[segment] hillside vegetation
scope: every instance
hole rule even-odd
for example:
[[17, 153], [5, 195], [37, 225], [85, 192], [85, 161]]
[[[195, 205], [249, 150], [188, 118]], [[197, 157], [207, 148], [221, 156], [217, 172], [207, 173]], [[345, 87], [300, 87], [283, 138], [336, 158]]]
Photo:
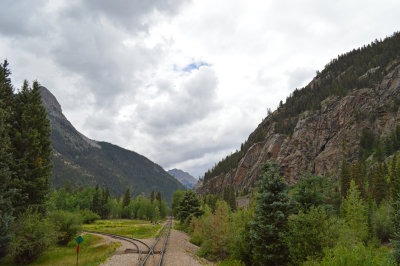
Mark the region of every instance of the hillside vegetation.
[[[240, 149], [224, 158], [204, 174], [204, 181], [206, 182], [212, 178], [223, 174], [227, 174], [230, 170], [235, 169], [253, 144], [264, 140], [267, 134], [278, 133], [290, 136], [292, 133], [301, 115], [308, 111], [317, 111], [321, 109], [321, 103], [329, 97], [338, 97], [337, 100], [351, 92], [364, 88], [374, 88], [383, 80], [381, 79], [396, 67], [400, 60], [400, 33], [394, 33], [393, 35], [383, 40], [376, 40], [372, 43], [339, 56], [326, 65], [322, 71], [317, 73], [312, 82], [303, 88], [294, 90], [287, 98], [285, 104], [281, 101], [278, 109], [267, 117], [248, 138], [242, 145]], [[274, 123], [273, 132], [266, 132], [266, 128], [271, 124], [268, 123]], [[392, 99], [396, 108], [400, 104], [400, 100]], [[360, 112], [360, 119], [365, 119]]]

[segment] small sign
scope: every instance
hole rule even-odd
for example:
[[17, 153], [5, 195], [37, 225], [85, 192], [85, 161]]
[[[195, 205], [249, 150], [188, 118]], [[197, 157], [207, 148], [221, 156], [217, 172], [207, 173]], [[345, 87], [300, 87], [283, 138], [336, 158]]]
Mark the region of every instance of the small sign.
[[78, 245], [83, 242], [83, 237], [81, 236], [79, 236], [75, 239], [78, 244]]

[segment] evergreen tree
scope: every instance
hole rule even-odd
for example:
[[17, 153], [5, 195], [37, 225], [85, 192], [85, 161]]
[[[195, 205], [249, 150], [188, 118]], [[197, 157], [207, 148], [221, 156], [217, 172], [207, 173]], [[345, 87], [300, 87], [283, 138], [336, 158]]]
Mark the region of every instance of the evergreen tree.
[[320, 186], [322, 182], [322, 178], [317, 176], [307, 175], [303, 175], [298, 181], [294, 188], [293, 199], [299, 204], [299, 209], [305, 212], [311, 207], [314, 206], [316, 207], [324, 203], [325, 197], [323, 190]]
[[233, 186], [230, 186], [229, 197], [229, 202], [228, 202], [230, 207], [232, 211], [236, 210], [236, 197], [235, 190]]
[[101, 206], [102, 210], [101, 213], [101, 217], [104, 219], [108, 218], [108, 217], [110, 213], [110, 208], [109, 204], [108, 204], [111, 199], [111, 196], [108, 187], [105, 189], [103, 189], [102, 202]]
[[9, 130], [11, 126], [11, 124], [13, 120], [12, 114], [12, 110], [14, 102], [14, 90], [12, 85], [11, 82], [10, 76], [11, 72], [8, 68], [8, 62], [5, 60], [2, 65], [1, 63], [0, 66], [0, 97], [1, 101], [0, 104], [0, 108], [4, 110], [5, 113], [4, 122], [6, 125], [7, 130]]
[[6, 254], [7, 254], [8, 245], [12, 239], [11, 227], [13, 220], [13, 214], [12, 201], [13, 191], [10, 191], [11, 173], [9, 167], [11, 163], [10, 142], [7, 128], [6, 123], [6, 113], [1, 104], [2, 100], [0, 98], [0, 258]]
[[156, 200], [160, 202], [161, 202], [162, 198], [161, 196], [161, 192], [159, 190], [156, 195]]
[[179, 204], [178, 209], [177, 215], [179, 219], [182, 222], [186, 222], [184, 221], [190, 222], [191, 217], [198, 217], [202, 215], [203, 213], [200, 207], [200, 201], [198, 197], [193, 190], [185, 190], [182, 199]]
[[394, 198], [392, 202], [392, 213], [391, 217], [394, 230], [394, 232], [391, 239], [392, 248], [393, 248], [392, 254], [395, 260], [397, 265], [400, 265], [400, 193], [394, 194]]
[[46, 202], [48, 198], [50, 187], [49, 178], [50, 180], [52, 166], [50, 157], [51, 153], [50, 138], [50, 126], [45, 108], [42, 106], [41, 97], [39, 90], [40, 86], [38, 82], [33, 82], [32, 88], [29, 88], [27, 81], [25, 81], [21, 90], [15, 97], [14, 123], [12, 132], [13, 158], [15, 164], [12, 170], [16, 173], [13, 177], [13, 187], [19, 190], [21, 196], [14, 201], [15, 210], [18, 214], [24, 211], [28, 205], [37, 209], [42, 215], [46, 210]]
[[95, 188], [95, 191], [93, 196], [92, 205], [92, 211], [99, 215], [101, 215], [102, 205], [102, 194], [98, 184], [97, 184]]
[[288, 250], [285, 242], [285, 238], [288, 228], [288, 218], [290, 205], [287, 190], [287, 183], [279, 174], [277, 165], [269, 162], [264, 167], [264, 171], [259, 184], [257, 199], [257, 203], [254, 220], [251, 224], [250, 235], [250, 239], [255, 262], [260, 265], [284, 265], [288, 259]]
[[386, 173], [386, 169], [385, 164], [379, 163], [377, 167], [373, 170], [374, 175], [373, 176], [373, 195], [376, 202], [379, 205], [381, 201], [385, 198], [387, 194], [387, 190], [386, 177], [385, 178]]
[[343, 216], [346, 222], [350, 229], [349, 233], [353, 234], [352, 239], [358, 239], [363, 241], [367, 240], [368, 234], [368, 218], [366, 214], [367, 207], [361, 198], [360, 193], [354, 181], [352, 179], [348, 193], [348, 194], [341, 207], [342, 216]]
[[236, 197], [234, 187], [230, 185], [228, 185], [224, 187], [223, 199], [228, 203], [231, 209], [232, 210], [236, 210]]
[[155, 199], [155, 193], [154, 188], [151, 193], [151, 203], [153, 203]]
[[340, 177], [341, 177], [340, 181], [341, 183], [341, 191], [342, 197], [345, 197], [347, 194], [347, 190], [349, 189], [350, 185], [351, 177], [350, 172], [350, 168], [348, 164], [344, 159], [342, 162], [341, 168], [341, 172]]
[[125, 207], [129, 205], [131, 200], [130, 189], [128, 188], [127, 187], [123, 201], [122, 206]]
[[68, 179], [65, 183], [64, 187], [66, 191], [67, 192], [71, 194], [73, 193], [73, 189], [71, 184], [69, 180]]

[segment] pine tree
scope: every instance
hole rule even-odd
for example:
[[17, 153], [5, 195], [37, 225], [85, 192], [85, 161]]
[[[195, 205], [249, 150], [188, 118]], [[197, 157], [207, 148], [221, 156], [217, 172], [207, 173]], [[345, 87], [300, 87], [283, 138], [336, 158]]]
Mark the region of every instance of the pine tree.
[[127, 187], [125, 194], [122, 205], [124, 207], [128, 206], [130, 203], [131, 197], [130, 193], [130, 189], [128, 188]]
[[386, 197], [387, 193], [387, 187], [385, 175], [386, 175], [386, 168], [384, 164], [380, 163], [379, 163], [377, 167], [374, 169], [373, 184], [373, 195], [376, 202], [379, 205], [382, 200]]
[[104, 219], [108, 218], [108, 217], [110, 213], [110, 208], [108, 203], [111, 199], [111, 196], [108, 187], [107, 188], [102, 190], [102, 195], [101, 212], [101, 217]]
[[99, 215], [101, 215], [102, 207], [102, 194], [98, 184], [96, 184], [95, 191], [93, 196], [92, 205], [92, 211], [98, 214]]
[[[398, 200], [397, 200], [392, 203], [392, 207], [393, 211], [392, 212], [392, 223], [394, 228], [394, 232], [391, 239], [391, 242], [393, 250], [392, 253], [397, 265], [400, 265], [400, 201]], [[400, 195], [398, 195], [397, 198], [400, 198]]]
[[161, 195], [161, 193], [159, 190], [156, 195], [156, 201], [157, 199], [160, 203], [162, 199]]
[[151, 193], [151, 196], [150, 200], [151, 198], [151, 203], [153, 203], [155, 199], [155, 193], [154, 188]]
[[348, 164], [344, 159], [342, 162], [341, 169], [341, 173], [340, 177], [341, 177], [340, 181], [341, 187], [341, 193], [342, 197], [345, 197], [347, 194], [347, 190], [349, 189], [350, 185], [351, 177], [350, 172], [350, 168]]
[[12, 169], [15, 173], [12, 182], [14, 188], [18, 189], [21, 196], [13, 202], [17, 214], [22, 213], [28, 205], [36, 209], [43, 214], [46, 210], [46, 202], [49, 196], [50, 186], [49, 180], [51, 176], [52, 165], [50, 157], [51, 153], [50, 138], [50, 126], [45, 108], [42, 106], [41, 97], [39, 90], [40, 86], [38, 82], [33, 82], [32, 88], [29, 88], [27, 81], [25, 81], [21, 90], [15, 97], [14, 121], [12, 133], [12, 140], [14, 160], [15, 164]]
[[397, 157], [398, 157], [398, 154], [395, 154], [395, 155], [393, 158], [391, 166], [390, 179], [390, 187], [391, 199], [394, 200], [395, 200], [395, 196], [399, 193], [400, 193], [400, 162]]
[[360, 193], [354, 181], [352, 179], [346, 198], [343, 202], [341, 208], [341, 213], [350, 229], [353, 234], [353, 239], [359, 239], [363, 241], [367, 240], [368, 234], [368, 218], [366, 214], [367, 207], [361, 198]]
[[71, 184], [69, 180], [68, 179], [65, 183], [64, 187], [67, 193], [68, 192], [69, 194], [73, 194], [73, 189]]
[[0, 98], [0, 258], [4, 256], [7, 252], [8, 246], [12, 239], [11, 227], [13, 220], [13, 214], [12, 201], [13, 191], [9, 191], [11, 180], [11, 172], [9, 168], [12, 159], [10, 151], [10, 142], [7, 128], [6, 123], [6, 111], [2, 107], [2, 101]]
[[182, 198], [178, 207], [177, 215], [178, 217], [181, 222], [186, 222], [184, 221], [190, 222], [191, 217], [198, 217], [202, 215], [203, 213], [200, 207], [200, 201], [194, 191], [190, 190], [185, 190]]
[[277, 165], [269, 162], [264, 167], [264, 171], [259, 184], [257, 199], [257, 203], [254, 220], [251, 224], [250, 237], [251, 244], [253, 248], [252, 250], [255, 262], [261, 265], [284, 265], [288, 259], [288, 250], [284, 239], [288, 229], [288, 218], [290, 206], [287, 191], [287, 183], [279, 174]]
[[236, 210], [236, 199], [235, 190], [233, 186], [230, 186], [229, 197], [229, 204], [231, 208], [232, 211]]

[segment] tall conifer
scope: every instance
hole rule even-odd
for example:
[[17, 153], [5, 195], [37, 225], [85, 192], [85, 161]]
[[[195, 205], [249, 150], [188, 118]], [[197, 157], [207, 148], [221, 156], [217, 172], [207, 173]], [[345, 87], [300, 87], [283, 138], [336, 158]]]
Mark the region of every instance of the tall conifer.
[[342, 161], [341, 170], [341, 178], [340, 182], [341, 186], [341, 193], [342, 197], [346, 197], [347, 193], [348, 190], [350, 186], [351, 176], [350, 172], [350, 168], [348, 164], [345, 160]]
[[255, 262], [260, 265], [285, 265], [288, 259], [288, 250], [285, 241], [285, 236], [288, 230], [287, 224], [290, 206], [287, 190], [288, 185], [284, 178], [279, 176], [278, 167], [276, 164], [269, 163], [264, 166], [264, 172], [261, 180], [259, 184], [259, 188], [257, 198], [257, 205], [255, 211], [254, 222], [251, 223], [250, 235], [250, 239]]
[[0, 99], [0, 258], [7, 253], [7, 249], [9, 244], [12, 239], [12, 235], [10, 231], [13, 220], [12, 196], [14, 195], [13, 191], [10, 191], [11, 173], [9, 166], [10, 166], [12, 157], [10, 151], [10, 141], [7, 128], [6, 119], [6, 111], [1, 107], [2, 99]]
[[130, 189], [128, 188], [127, 187], [125, 194], [122, 205], [124, 207], [128, 206], [130, 203], [131, 197], [130, 193]]
[[46, 209], [45, 205], [49, 195], [50, 187], [49, 178], [50, 180], [52, 166], [50, 157], [51, 153], [50, 138], [50, 126], [45, 108], [42, 105], [41, 96], [39, 90], [40, 86], [38, 82], [34, 81], [31, 89], [26, 80], [21, 90], [15, 97], [15, 122], [13, 126], [12, 137], [14, 152], [13, 151], [15, 165], [14, 167], [15, 175], [13, 178], [13, 186], [20, 191], [21, 197], [14, 202], [15, 208], [17, 213], [22, 213], [28, 205], [36, 208], [39, 212], [44, 213]]

